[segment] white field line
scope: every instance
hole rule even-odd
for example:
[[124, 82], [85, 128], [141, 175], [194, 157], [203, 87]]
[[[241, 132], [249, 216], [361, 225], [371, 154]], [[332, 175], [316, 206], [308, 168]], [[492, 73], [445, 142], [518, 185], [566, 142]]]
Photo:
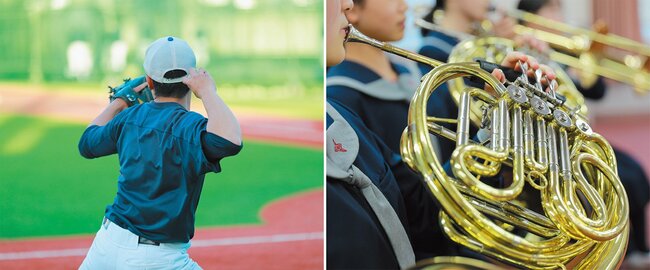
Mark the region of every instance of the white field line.
[[[191, 247], [193, 248], [202, 247], [225, 246], [243, 245], [286, 242], [303, 241], [316, 240], [323, 239], [323, 232], [310, 232], [308, 233], [280, 234], [260, 236], [252, 236], [225, 238], [198, 240], [193, 240]], [[42, 250], [34, 251], [0, 253], [0, 261], [51, 258], [66, 257], [85, 256], [89, 248], [78, 248], [76, 249]]]

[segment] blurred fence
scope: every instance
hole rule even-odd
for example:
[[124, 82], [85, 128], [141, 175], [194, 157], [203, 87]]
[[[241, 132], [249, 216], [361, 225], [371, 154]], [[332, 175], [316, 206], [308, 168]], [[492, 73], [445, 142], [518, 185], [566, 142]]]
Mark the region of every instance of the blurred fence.
[[23, 81], [37, 83], [86, 81], [99, 83], [123, 77], [141, 74], [144, 51], [151, 42], [162, 36], [173, 35], [187, 40], [196, 52], [199, 66], [207, 68], [219, 82], [231, 85], [259, 85], [267, 87], [281, 85], [298, 85], [304, 89], [318, 89], [322, 83], [323, 75], [322, 60], [323, 0], [183, 0], [0, 0], [0, 80]]

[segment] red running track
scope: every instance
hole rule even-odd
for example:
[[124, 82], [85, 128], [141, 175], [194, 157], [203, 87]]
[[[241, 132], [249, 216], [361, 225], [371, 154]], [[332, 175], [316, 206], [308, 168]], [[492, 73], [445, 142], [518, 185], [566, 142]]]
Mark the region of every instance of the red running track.
[[[323, 269], [323, 191], [320, 189], [303, 193], [273, 202], [263, 208], [260, 215], [264, 225], [252, 225], [198, 229], [192, 242], [192, 246], [189, 250], [189, 255], [205, 269]], [[43, 238], [20, 240], [0, 241], [0, 269], [6, 270], [17, 269], [75, 269], [79, 266], [92, 242], [93, 234], [84, 236]]]

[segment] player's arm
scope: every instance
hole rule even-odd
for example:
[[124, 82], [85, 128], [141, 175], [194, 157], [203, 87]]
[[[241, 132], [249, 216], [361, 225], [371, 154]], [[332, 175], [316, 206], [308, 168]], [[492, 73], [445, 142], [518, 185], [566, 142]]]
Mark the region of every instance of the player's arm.
[[220, 136], [236, 145], [242, 145], [241, 133], [241, 129], [238, 121], [232, 112], [222, 99], [217, 95], [215, 83], [211, 76], [205, 70], [199, 69], [200, 70], [191, 69], [190, 76], [183, 81], [199, 99], [201, 99], [208, 115], [208, 120], [206, 130], [211, 133]]
[[129, 103], [127, 94], [133, 97], [138, 96], [147, 85], [143, 77], [132, 80], [127, 80], [122, 86], [116, 87], [120, 90], [111, 98], [112, 100], [106, 108], [91, 122], [82, 135], [79, 142], [78, 147], [80, 154], [86, 158], [94, 158], [113, 154], [117, 152], [117, 148], [116, 144], [118, 131], [122, 121], [117, 121], [116, 116], [125, 109], [129, 107]]
[[[90, 124], [89, 126], [97, 125], [98, 126], [103, 126], [107, 124], [111, 120], [119, 113], [130, 106], [124, 98], [115, 98]], [[143, 82], [138, 85], [132, 88], [134, 92], [138, 93], [142, 90], [147, 86], [147, 82]], [[128, 81], [125, 83], [126, 87], [133, 87], [128, 85], [129, 84], [137, 83], [145, 80], [143, 79], [137, 78], [131, 81]], [[119, 88], [125, 88], [124, 85]]]
[[81, 155], [86, 158], [94, 158], [113, 154], [117, 152], [116, 141], [116, 128], [117, 130], [116, 121], [116, 116], [128, 106], [124, 100], [118, 98], [111, 102], [109, 104], [90, 124], [83, 133], [78, 144], [78, 148]]
[[111, 121], [123, 110], [128, 107], [121, 99], [116, 99], [107, 106], [91, 123], [86, 129], [79, 140], [78, 148], [81, 155], [86, 158], [94, 158], [113, 154], [117, 152], [116, 141], [116, 126], [115, 121]]
[[110, 102], [108, 106], [88, 125], [91, 126], [95, 125], [98, 126], [103, 126], [107, 124], [111, 120], [119, 113], [129, 107], [123, 99], [115, 99], [114, 101]]

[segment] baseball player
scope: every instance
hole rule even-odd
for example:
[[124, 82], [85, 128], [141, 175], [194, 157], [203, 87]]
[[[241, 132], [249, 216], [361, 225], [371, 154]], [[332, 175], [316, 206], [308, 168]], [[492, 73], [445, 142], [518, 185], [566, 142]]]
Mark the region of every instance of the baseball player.
[[[206, 173], [221, 171], [220, 160], [225, 157], [236, 155], [242, 148], [241, 133], [237, 119], [217, 93], [215, 83], [210, 75], [204, 70], [195, 68], [195, 56], [189, 45], [183, 40], [173, 37], [165, 37], [157, 40], [150, 45], [145, 54], [144, 68], [146, 76], [131, 80], [113, 90], [112, 100], [106, 109], [95, 118], [84, 132], [79, 142], [79, 150], [82, 156], [90, 159], [118, 153], [120, 168], [117, 193], [112, 205], [107, 206], [102, 224], [80, 269], [201, 269], [187, 254], [194, 231], [195, 214]], [[201, 100], [208, 114], [208, 119], [190, 110], [190, 91]]]

